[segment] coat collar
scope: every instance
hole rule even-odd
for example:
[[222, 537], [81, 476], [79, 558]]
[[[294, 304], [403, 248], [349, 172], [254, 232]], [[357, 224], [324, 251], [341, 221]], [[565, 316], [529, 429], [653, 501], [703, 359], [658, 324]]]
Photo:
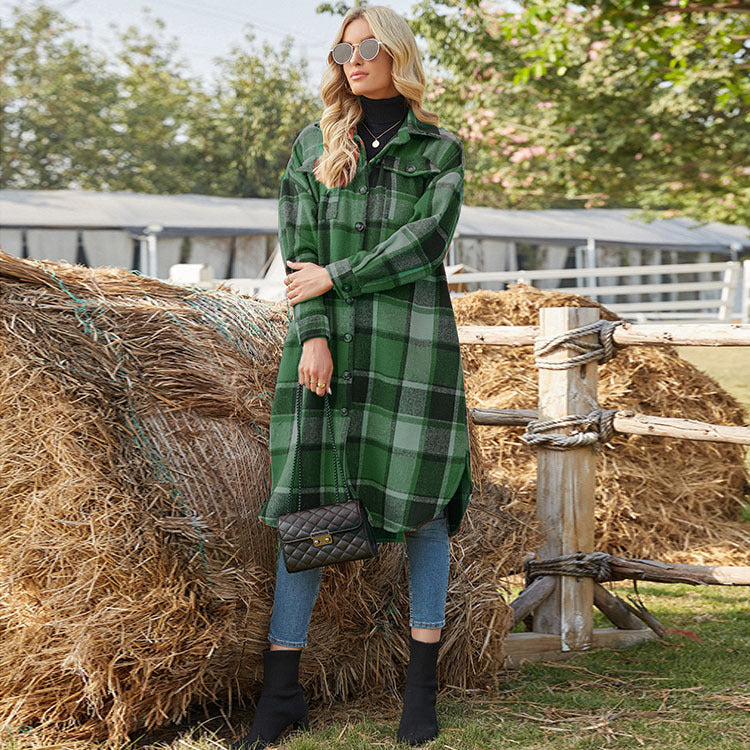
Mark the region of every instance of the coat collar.
[[414, 113], [413, 109], [410, 107], [407, 113], [406, 124], [407, 130], [414, 135], [421, 135], [440, 138], [440, 135], [438, 127], [430, 123], [419, 120]]

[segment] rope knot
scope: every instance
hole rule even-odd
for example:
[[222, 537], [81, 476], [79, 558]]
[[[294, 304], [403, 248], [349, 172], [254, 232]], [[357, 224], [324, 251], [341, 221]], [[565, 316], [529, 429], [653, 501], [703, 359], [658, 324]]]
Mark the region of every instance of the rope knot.
[[[534, 345], [535, 361], [537, 367], [545, 369], [566, 369], [596, 361], [600, 363], [605, 363], [611, 360], [616, 354], [616, 348], [614, 340], [614, 329], [625, 322], [621, 320], [615, 321], [600, 320], [582, 327], [570, 330], [549, 338], [537, 338]], [[544, 355], [555, 351], [563, 347], [571, 349], [578, 353], [561, 361], [551, 362], [540, 359]], [[579, 339], [597, 333], [597, 342], [592, 342], [583, 341]]]
[[[598, 408], [583, 416], [572, 415], [563, 417], [544, 420], [533, 420], [527, 424], [526, 431], [521, 439], [529, 445], [536, 445], [555, 450], [568, 450], [598, 443], [609, 442], [615, 433], [613, 423], [617, 410], [605, 410]], [[571, 427], [579, 428], [570, 434], [551, 431]]]
[[527, 587], [535, 579], [542, 576], [553, 575], [559, 576], [563, 575], [581, 577], [589, 577], [600, 583], [612, 580], [611, 554], [602, 552], [594, 552], [590, 553], [577, 553], [550, 558], [538, 561], [526, 560], [524, 566]]

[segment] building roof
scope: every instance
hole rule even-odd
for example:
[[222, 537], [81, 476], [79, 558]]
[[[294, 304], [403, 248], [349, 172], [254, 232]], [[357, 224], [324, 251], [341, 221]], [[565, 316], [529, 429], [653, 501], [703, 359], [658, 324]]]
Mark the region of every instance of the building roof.
[[663, 249], [726, 252], [732, 250], [750, 249], [750, 230], [745, 226], [724, 224], [716, 222], [700, 225], [697, 221], [686, 218], [659, 219], [648, 223], [634, 217], [637, 209], [567, 209], [511, 210], [464, 206], [459, 223], [459, 234], [464, 237], [492, 237], [538, 244], [583, 245], [592, 237], [598, 244], [627, 247], [657, 247]]
[[273, 199], [249, 198], [232, 198], [191, 194], [169, 195], [134, 193], [122, 191], [104, 192], [77, 190], [0, 190], [0, 227], [74, 229], [119, 229], [141, 235], [149, 225], [161, 225], [164, 229], [159, 236], [258, 234], [277, 234], [277, 201]]
[[[120, 229], [137, 235], [153, 224], [163, 226], [160, 236], [260, 234], [277, 234], [277, 199], [233, 198], [189, 194], [171, 195], [73, 190], [0, 190], [0, 227], [35, 229]], [[513, 210], [471, 206], [463, 206], [456, 235], [467, 238], [492, 238], [541, 244], [572, 246], [585, 244], [590, 237], [601, 245], [629, 247], [655, 247], [675, 250], [728, 252], [750, 249], [750, 229], [745, 226], [714, 222], [703, 225], [688, 218], [661, 219], [647, 224], [632, 217], [636, 209], [569, 209]]]

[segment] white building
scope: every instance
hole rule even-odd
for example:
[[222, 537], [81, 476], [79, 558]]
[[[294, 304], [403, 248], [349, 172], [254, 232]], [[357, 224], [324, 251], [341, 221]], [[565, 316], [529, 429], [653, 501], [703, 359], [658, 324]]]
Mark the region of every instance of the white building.
[[[243, 199], [196, 195], [167, 195], [71, 190], [0, 190], [0, 248], [14, 256], [120, 267], [167, 279], [172, 266], [179, 263], [209, 264], [216, 280], [266, 278], [268, 299], [281, 298], [283, 267], [277, 256], [277, 201], [273, 199]], [[744, 226], [713, 223], [701, 225], [691, 219], [673, 218], [644, 223], [632, 217], [632, 209], [581, 209], [511, 210], [463, 206], [455, 239], [446, 262], [451, 265], [461, 264], [478, 271], [506, 271], [648, 265], [735, 260], [750, 252], [750, 231]], [[535, 282], [542, 287], [576, 286], [581, 280], [552, 278]], [[504, 282], [482, 282], [482, 288], [503, 288]], [[465, 285], [467, 290], [479, 287], [477, 283]], [[623, 278], [622, 283], [639, 283], [634, 281]]]

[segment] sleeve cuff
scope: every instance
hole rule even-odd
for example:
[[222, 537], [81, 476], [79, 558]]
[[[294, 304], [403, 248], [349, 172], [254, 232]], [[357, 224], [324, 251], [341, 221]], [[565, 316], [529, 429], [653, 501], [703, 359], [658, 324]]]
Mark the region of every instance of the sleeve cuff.
[[302, 320], [294, 320], [294, 324], [296, 329], [299, 343], [301, 345], [308, 339], [316, 337], [324, 337], [330, 342], [331, 335], [328, 317], [323, 314], [306, 315]]
[[359, 294], [361, 290], [356, 278], [352, 270], [349, 258], [345, 258], [326, 265], [325, 267], [328, 272], [333, 284], [333, 288], [342, 299], [355, 296]]

